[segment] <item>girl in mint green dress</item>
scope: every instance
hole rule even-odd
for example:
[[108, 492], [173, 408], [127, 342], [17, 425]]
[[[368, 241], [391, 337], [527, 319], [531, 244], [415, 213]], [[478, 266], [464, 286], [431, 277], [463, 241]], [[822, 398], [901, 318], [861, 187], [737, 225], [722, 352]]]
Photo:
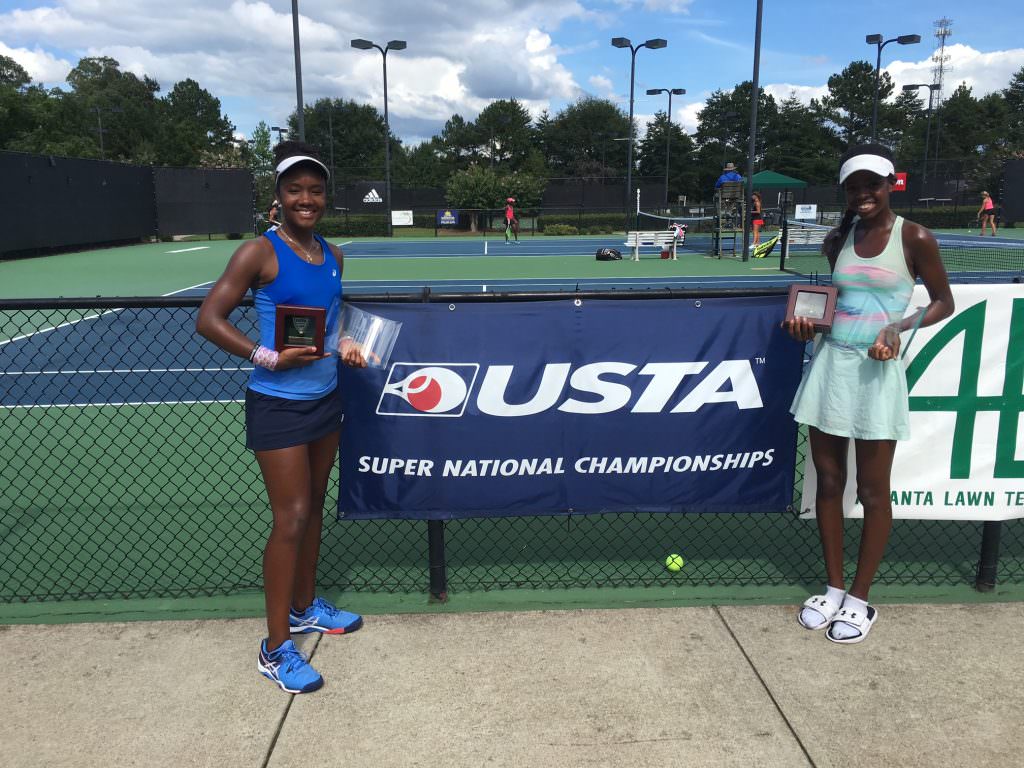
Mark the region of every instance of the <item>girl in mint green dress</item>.
[[[890, 473], [897, 440], [909, 438], [908, 392], [904, 367], [898, 356], [901, 331], [938, 322], [951, 315], [955, 307], [936, 240], [926, 228], [895, 215], [888, 204], [896, 175], [891, 152], [880, 144], [866, 144], [852, 148], [842, 157], [839, 177], [848, 205], [841, 224], [826, 237], [823, 249], [832, 269], [832, 282], [839, 290], [833, 327], [819, 340], [790, 409], [799, 423], [808, 425], [811, 456], [817, 476], [816, 513], [828, 580], [825, 593], [808, 598], [797, 617], [800, 624], [810, 630], [826, 629], [831, 641], [846, 644], [864, 641], [879, 612], [868, 603], [868, 592], [883, 555], [891, 528]], [[847, 477], [847, 455], [851, 438], [855, 446], [857, 494], [864, 507], [864, 523], [855, 579], [847, 592], [843, 569], [843, 498]], [[920, 278], [928, 291], [930, 304], [905, 318], [916, 279]], [[786, 323], [790, 335], [804, 343], [814, 338], [813, 323], [804, 317]]]

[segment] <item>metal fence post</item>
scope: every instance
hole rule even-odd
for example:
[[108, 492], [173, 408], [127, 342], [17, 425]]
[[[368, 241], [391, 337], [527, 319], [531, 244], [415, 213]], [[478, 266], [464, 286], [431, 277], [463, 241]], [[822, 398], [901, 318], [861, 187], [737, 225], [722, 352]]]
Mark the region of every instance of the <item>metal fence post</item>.
[[[447, 574], [444, 521], [440, 520], [427, 520], [429, 588], [429, 602], [447, 602]], [[429, 303], [431, 292], [429, 287], [424, 287], [421, 294], [422, 303]]]
[[996, 585], [1000, 543], [1001, 521], [987, 521], [983, 523], [980, 555], [975, 583], [976, 590], [982, 592], [992, 592]]

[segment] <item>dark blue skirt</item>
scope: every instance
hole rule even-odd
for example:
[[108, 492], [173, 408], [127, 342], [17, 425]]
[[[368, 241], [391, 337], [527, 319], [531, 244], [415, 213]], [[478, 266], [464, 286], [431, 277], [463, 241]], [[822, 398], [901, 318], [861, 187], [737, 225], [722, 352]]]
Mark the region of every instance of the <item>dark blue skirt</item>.
[[291, 400], [268, 395], [247, 388], [245, 404], [246, 448], [256, 451], [276, 450], [310, 443], [340, 429], [342, 417], [341, 398], [337, 389], [317, 400]]

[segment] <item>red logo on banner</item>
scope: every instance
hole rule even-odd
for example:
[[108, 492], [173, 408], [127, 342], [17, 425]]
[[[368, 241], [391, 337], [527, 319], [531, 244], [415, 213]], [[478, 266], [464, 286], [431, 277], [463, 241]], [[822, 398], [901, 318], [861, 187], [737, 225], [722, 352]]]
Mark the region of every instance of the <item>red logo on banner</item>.
[[907, 187], [907, 173], [903, 172], [898, 172], [895, 174], [896, 180], [893, 191], [898, 192], [906, 191]]

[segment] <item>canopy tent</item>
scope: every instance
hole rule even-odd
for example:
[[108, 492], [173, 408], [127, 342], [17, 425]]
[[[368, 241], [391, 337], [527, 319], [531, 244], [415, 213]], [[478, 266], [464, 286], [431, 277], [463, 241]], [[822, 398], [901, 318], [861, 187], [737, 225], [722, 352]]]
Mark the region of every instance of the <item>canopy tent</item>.
[[756, 190], [784, 190], [803, 189], [808, 186], [806, 182], [769, 170], [765, 170], [755, 174], [752, 178], [752, 187]]

